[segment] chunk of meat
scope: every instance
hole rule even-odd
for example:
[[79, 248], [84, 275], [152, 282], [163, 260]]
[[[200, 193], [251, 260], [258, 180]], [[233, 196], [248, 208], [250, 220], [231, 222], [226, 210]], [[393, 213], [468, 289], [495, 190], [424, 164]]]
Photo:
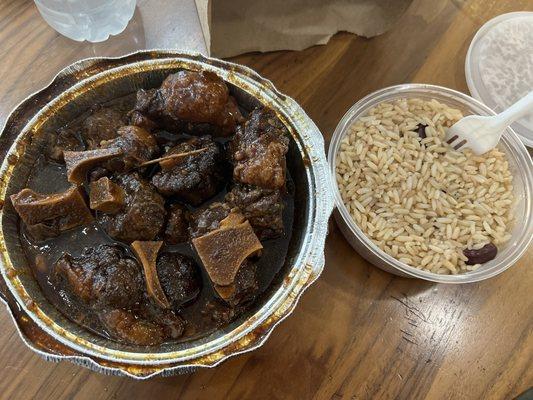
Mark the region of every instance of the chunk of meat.
[[184, 304], [193, 300], [198, 296], [201, 288], [201, 279], [198, 267], [194, 261], [190, 258], [175, 252], [166, 252], [159, 255], [157, 262], [157, 271], [161, 285], [167, 297], [171, 303], [173, 308], [177, 309]]
[[119, 172], [129, 171], [152, 159], [158, 154], [159, 148], [155, 139], [149, 132], [142, 128], [135, 126], [123, 126], [118, 131], [118, 137], [112, 140], [101, 142], [101, 148], [112, 148], [122, 150], [123, 155], [108, 161], [104, 166], [109, 170]]
[[76, 129], [69, 127], [65, 127], [59, 129], [56, 133], [50, 136], [50, 141], [47, 150], [48, 157], [55, 161], [62, 162], [64, 161], [64, 151], [82, 151], [86, 149], [86, 147], [83, 141], [79, 135]]
[[131, 312], [119, 309], [109, 311], [105, 311], [100, 314], [100, 320], [106, 329], [114, 336], [121, 341], [126, 342], [130, 344], [142, 346], [154, 346], [160, 344], [164, 341], [165, 337], [163, 328], [155, 323], [144, 319], [140, 319]]
[[285, 156], [288, 150], [289, 140], [289, 134], [287, 129], [272, 110], [265, 108], [253, 110], [244, 127], [239, 126], [231, 144], [234, 164], [234, 170], [233, 175], [236, 182], [255, 185], [263, 188], [274, 189], [284, 187], [286, 176], [286, 165]]
[[188, 226], [187, 211], [185, 207], [177, 203], [170, 206], [169, 215], [166, 225], [164, 233], [164, 241], [169, 244], [176, 244], [188, 241]]
[[156, 140], [159, 146], [166, 148], [168, 148], [174, 146], [179, 142], [183, 140], [181, 137], [173, 133], [163, 130], [155, 129], [152, 134]]
[[165, 340], [174, 340], [180, 338], [183, 334], [185, 326], [185, 321], [178, 315], [169, 309], [164, 309], [154, 306], [150, 303], [148, 303], [139, 311], [140, 318], [146, 319], [155, 323], [162, 328]]
[[171, 310], [164, 310], [160, 308], [150, 308], [150, 304], [145, 308], [149, 311], [143, 314], [145, 317], [157, 322], [163, 329], [164, 334], [166, 339], [177, 339], [181, 337], [185, 328], [185, 322], [180, 316], [176, 314]]
[[[92, 223], [94, 219], [78, 187], [73, 186], [64, 192], [53, 194], [41, 194], [27, 188], [10, 197], [13, 206], [23, 221], [29, 229], [30, 233], [44, 230], [51, 234], [67, 230], [82, 225]], [[34, 226], [41, 224], [41, 226]]]
[[258, 293], [259, 289], [258, 277], [257, 264], [249, 260], [245, 260], [243, 263], [236, 276], [234, 284], [234, 289], [233, 293], [230, 297], [225, 299], [225, 301], [234, 306], [244, 304], [254, 300]]
[[194, 211], [190, 216], [189, 234], [191, 238], [196, 238], [204, 235], [218, 228], [221, 221], [227, 217], [231, 210], [231, 207], [224, 203], [216, 202], [209, 205], [208, 207]]
[[249, 260], [244, 260], [235, 277], [233, 284], [226, 286], [215, 286], [215, 289], [221, 298], [228, 304], [233, 307], [250, 302], [255, 298], [258, 292], [259, 288], [257, 273], [257, 264]]
[[244, 220], [244, 216], [234, 209], [227, 213], [228, 205], [215, 202], [213, 207], [205, 210], [198, 217], [204, 220], [201, 232], [208, 231], [202, 235], [191, 240], [216, 291], [222, 300], [232, 307], [253, 300], [258, 290], [257, 265], [248, 258], [260, 253], [262, 246], [248, 222]]
[[162, 245], [162, 241], [136, 241], [132, 243], [132, 249], [143, 266], [147, 292], [156, 305], [164, 309], [172, 307], [176, 309], [183, 304], [196, 298], [199, 293], [201, 285], [201, 280], [195, 262], [191, 259], [180, 254], [167, 252], [159, 254], [159, 251]]
[[116, 158], [123, 154], [123, 150], [118, 148], [105, 148], [107, 149], [102, 149], [82, 151], [77, 152], [69, 151], [64, 151], [64, 160], [66, 165], [67, 175], [67, 179], [68, 181], [77, 185], [81, 185], [86, 179], [88, 172], [95, 167], [111, 159]]
[[90, 183], [90, 209], [96, 210], [111, 214], [119, 212], [125, 206], [125, 192], [120, 186], [114, 183], [107, 177], [103, 177], [98, 180]]
[[122, 174], [112, 177], [111, 180], [123, 189], [125, 194], [124, 201], [125, 205], [122, 210], [115, 214], [97, 213], [97, 219], [108, 235], [115, 239], [129, 243], [138, 240], [142, 240], [147, 241], [154, 240], [161, 231], [164, 225], [166, 217], [166, 211], [164, 205], [164, 200], [157, 192], [153, 186], [140, 177], [138, 173], [130, 173], [128, 174]]
[[164, 128], [172, 130], [182, 130], [184, 122], [205, 123], [219, 127], [221, 136], [226, 136], [234, 132], [236, 125], [242, 121], [242, 116], [235, 101], [229, 94], [228, 88], [224, 81], [214, 73], [205, 71], [199, 72], [183, 70], [168, 76], [163, 82], [160, 88], [156, 90], [138, 90], [137, 101], [135, 109]]
[[209, 301], [201, 312], [202, 315], [207, 316], [213, 321], [219, 325], [228, 324], [236, 315], [238, 310], [234, 307], [221, 301], [213, 300], [215, 301]]
[[282, 236], [284, 231], [283, 216], [283, 200], [280, 189], [266, 189], [251, 185], [236, 184], [226, 196], [226, 201], [230, 207], [239, 209], [250, 223], [260, 240], [263, 240]]
[[[157, 124], [137, 110], [132, 110], [128, 115], [129, 120], [129, 124], [140, 127], [148, 131], [148, 132], [152, 132], [156, 127], [157, 129]], [[146, 92], [143, 90], [138, 91], [141, 93]]]
[[206, 136], [199, 138], [195, 137], [173, 147], [162, 156], [168, 158], [173, 155], [203, 150], [187, 156], [169, 160], [167, 164], [160, 161], [162, 169], [152, 177], [152, 183], [160, 193], [166, 196], [177, 196], [180, 200], [194, 205], [198, 205], [216, 194], [223, 184], [223, 178], [220, 151], [216, 143]]
[[216, 229], [202, 236], [192, 240], [193, 245], [201, 260], [213, 284], [217, 286], [228, 286], [234, 283], [236, 274], [244, 260], [253, 255], [257, 254], [262, 248], [262, 246], [252, 229], [248, 221], [245, 221], [243, 216], [236, 211], [232, 211], [225, 219], [220, 222], [220, 226]]
[[160, 241], [134, 241], [131, 246], [133, 251], [143, 267], [147, 292], [151, 299], [161, 308], [170, 308], [170, 303], [166, 296], [166, 295], [162, 288], [157, 271], [157, 267], [156, 265], [158, 253], [163, 243]]
[[158, 345], [168, 340], [174, 340], [180, 338], [183, 334], [185, 326], [185, 322], [181, 317], [170, 310], [165, 310], [154, 306], [150, 303], [143, 303], [142, 306], [133, 310], [115, 309], [105, 310], [99, 313], [99, 318], [105, 328], [114, 338], [132, 345], [147, 346], [153, 346]]
[[72, 294], [75, 298], [87, 306], [98, 310], [106, 308], [126, 308], [131, 307], [142, 300], [143, 292], [143, 280], [140, 267], [136, 261], [126, 255], [125, 251], [121, 247], [112, 245], [101, 245], [95, 248], [91, 247], [85, 248], [82, 254], [77, 258], [67, 253], [63, 254], [53, 266], [53, 275], [56, 286], [62, 288], [68, 293]]
[[126, 120], [125, 115], [116, 109], [108, 107], [98, 107], [85, 119], [82, 125], [81, 134], [88, 146], [88, 149], [95, 149], [99, 147], [102, 141], [107, 141], [115, 138], [120, 134], [116, 131], [125, 124]]
[[132, 126], [123, 126], [117, 131], [118, 137], [114, 139], [101, 142], [101, 148], [94, 150], [79, 152], [65, 152], [65, 159], [67, 167], [67, 174], [69, 181], [77, 184], [81, 184], [89, 172], [89, 181], [94, 181], [113, 172], [127, 172], [142, 165], [157, 155], [159, 148], [155, 138], [144, 129]]

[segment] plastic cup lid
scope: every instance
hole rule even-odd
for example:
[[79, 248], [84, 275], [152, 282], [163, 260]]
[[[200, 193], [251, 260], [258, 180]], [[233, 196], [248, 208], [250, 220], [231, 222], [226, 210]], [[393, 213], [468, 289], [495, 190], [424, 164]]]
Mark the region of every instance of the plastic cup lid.
[[[512, 12], [514, 13], [503, 14], [489, 21], [478, 30], [471, 43], [466, 58], [465, 73], [468, 86], [472, 96], [484, 103], [496, 112], [502, 111], [533, 90], [533, 12]], [[516, 122], [512, 127], [527, 146], [533, 147], [533, 114]]]

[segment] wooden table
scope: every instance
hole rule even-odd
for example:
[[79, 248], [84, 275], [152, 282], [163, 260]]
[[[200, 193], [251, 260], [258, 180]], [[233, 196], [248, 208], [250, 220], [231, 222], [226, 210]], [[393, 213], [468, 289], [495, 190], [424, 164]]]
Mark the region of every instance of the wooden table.
[[[218, 367], [190, 375], [139, 382], [124, 378], [104, 376], [66, 362], [58, 364], [47, 363], [24, 346], [4, 308], [0, 312], [0, 398], [5, 399], [127, 399], [162, 398], [343, 399], [429, 398], [434, 399], [511, 399], [533, 385], [533, 297], [530, 292], [533, 281], [533, 248], [510, 270], [486, 282], [460, 286], [434, 284], [392, 276], [370, 265], [354, 252], [331, 220], [326, 250], [326, 268], [321, 278], [303, 297], [294, 314], [278, 327], [266, 344], [257, 351], [233, 358]], [[337, 34], [329, 44], [299, 52], [280, 52], [239, 56], [235, 61], [251, 66], [300, 103], [328, 139], [345, 110], [363, 96], [381, 87], [408, 82], [423, 82], [439, 84], [467, 92], [464, 74], [464, 58], [473, 35], [484, 22], [501, 13], [533, 9], [533, 0], [415, 0], [396, 27], [385, 35], [369, 40], [346, 34]], [[60, 68], [80, 58], [95, 55], [120, 55], [140, 48], [182, 47], [201, 51], [205, 50], [191, 1], [140, 1], [135, 17], [125, 33], [102, 44], [79, 44], [59, 36], [42, 21], [31, 1], [2, 0], [0, 7], [0, 124], [4, 121], [11, 108], [28, 94], [46, 84]], [[179, 35], [180, 29], [188, 30], [189, 34]]]

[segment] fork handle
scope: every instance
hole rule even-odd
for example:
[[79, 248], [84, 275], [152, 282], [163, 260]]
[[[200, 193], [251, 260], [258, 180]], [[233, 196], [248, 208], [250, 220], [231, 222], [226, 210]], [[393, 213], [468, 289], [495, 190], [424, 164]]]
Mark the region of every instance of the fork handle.
[[503, 129], [510, 125], [517, 120], [529, 114], [533, 114], [533, 90], [525, 96], [509, 107], [509, 108], [497, 115], [498, 121], [498, 125], [502, 124], [501, 125]]

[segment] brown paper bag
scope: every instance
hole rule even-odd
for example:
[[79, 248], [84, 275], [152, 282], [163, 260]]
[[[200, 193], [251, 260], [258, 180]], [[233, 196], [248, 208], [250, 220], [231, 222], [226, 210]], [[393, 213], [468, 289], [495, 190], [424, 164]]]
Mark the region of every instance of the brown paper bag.
[[325, 44], [337, 31], [348, 31], [364, 37], [371, 37], [382, 33], [389, 29], [392, 25], [407, 8], [412, 0], [195, 0], [208, 51], [212, 55], [218, 57], [228, 57], [251, 51], [300, 50], [316, 44]]

